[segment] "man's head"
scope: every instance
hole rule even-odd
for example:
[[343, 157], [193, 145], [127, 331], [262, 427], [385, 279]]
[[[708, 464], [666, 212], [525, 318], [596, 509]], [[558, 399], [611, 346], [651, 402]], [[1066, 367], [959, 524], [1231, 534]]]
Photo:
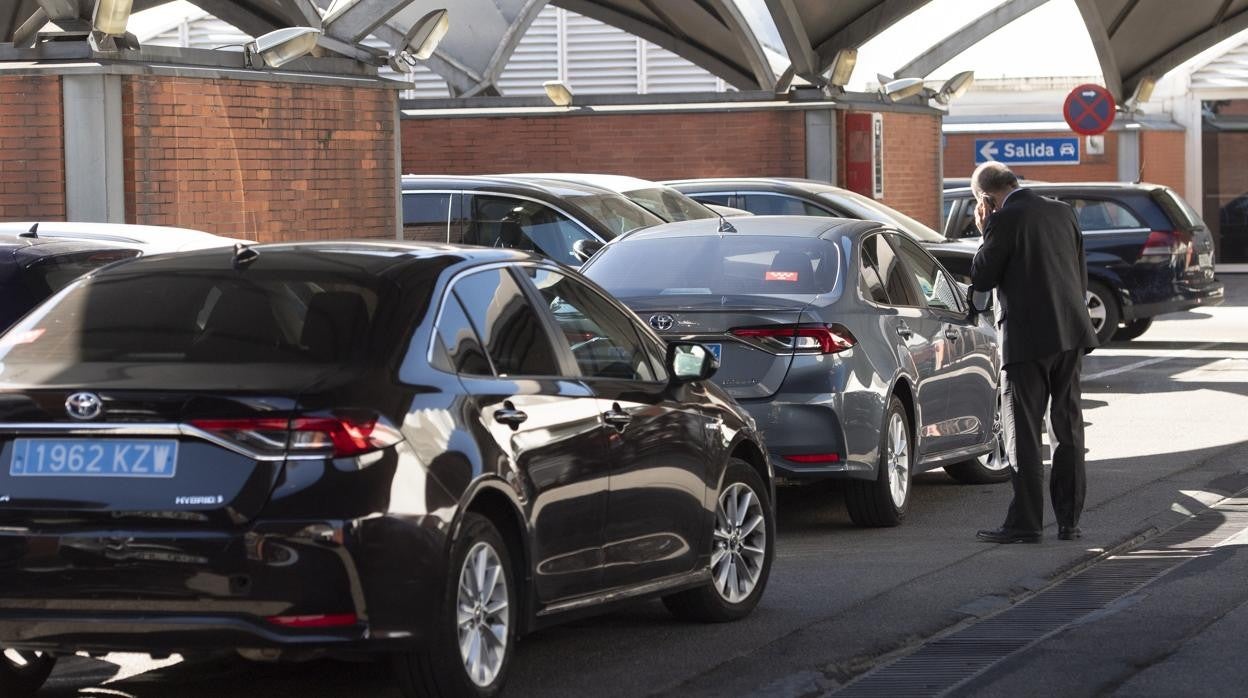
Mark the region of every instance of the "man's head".
[[971, 181], [972, 190], [977, 199], [983, 199], [985, 195], [992, 197], [998, 206], [1004, 201], [1005, 197], [1019, 186], [1017, 176], [1005, 165], [995, 161], [989, 161], [978, 166], [972, 174]]

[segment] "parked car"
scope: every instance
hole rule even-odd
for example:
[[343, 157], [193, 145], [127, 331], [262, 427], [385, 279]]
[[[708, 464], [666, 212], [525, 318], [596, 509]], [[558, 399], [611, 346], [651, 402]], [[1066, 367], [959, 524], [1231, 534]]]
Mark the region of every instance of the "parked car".
[[[1088, 307], [1100, 341], [1129, 341], [1147, 332], [1155, 316], [1223, 302], [1224, 285], [1215, 275], [1213, 236], [1197, 213], [1172, 189], [1159, 185], [1122, 183], [1084, 184], [1030, 184], [1032, 191], [1066, 202], [1074, 208], [1084, 236], [1089, 282]], [[974, 223], [975, 200], [970, 188], [948, 190], [944, 193], [948, 211], [944, 233], [951, 239], [978, 239], [979, 232]]]
[[958, 281], [968, 284], [971, 265], [979, 244], [951, 240], [924, 224], [875, 200], [852, 191], [816, 181], [790, 178], [737, 178], [733, 179], [706, 179], [670, 181], [665, 183], [705, 204], [725, 204], [745, 209], [756, 215], [808, 215], [878, 221], [911, 237], [935, 256]]
[[508, 178], [519, 178], [523, 180], [537, 179], [570, 182], [601, 188], [620, 194], [667, 222], [723, 217], [733, 217], [752, 214], [745, 210], [719, 205], [702, 203], [669, 186], [656, 182], [622, 175], [568, 173], [504, 174]]
[[81, 275], [106, 264], [140, 255], [139, 249], [106, 242], [41, 237], [29, 234], [19, 235], [0, 233], [0, 331], [6, 329], [30, 310]]
[[570, 266], [580, 265], [599, 245], [586, 246], [587, 242], [603, 243], [625, 232], [664, 221], [618, 193], [576, 183], [548, 180], [525, 181], [518, 178], [470, 176], [403, 176], [403, 238], [409, 240], [458, 243], [532, 251]]
[[717, 220], [673, 223], [637, 231], [609, 243], [583, 267], [583, 272], [626, 304], [671, 342], [700, 342], [720, 359], [715, 381], [750, 413], [763, 431], [777, 474], [788, 480], [848, 478], [846, 501], [854, 523], [870, 526], [897, 525], [907, 515], [913, 474], [942, 466], [959, 481], [998, 482], [1009, 478], [996, 433], [999, 364], [996, 333], [989, 319], [968, 313], [965, 292], [935, 259], [909, 237], [877, 222], [801, 216], [757, 216], [734, 220], [726, 231]]
[[220, 236], [197, 230], [176, 227], [124, 224], [53, 221], [0, 223], [0, 234], [19, 234], [28, 232], [37, 225], [37, 234], [40, 238], [53, 239], [68, 239], [112, 243], [136, 249], [145, 254], [152, 254], [229, 247], [239, 243], [253, 244], [249, 240]]
[[269, 245], [141, 258], [88, 274], [0, 337], [0, 604], [0, 695], [32, 690], [44, 681], [60, 653], [121, 651], [152, 652], [239, 648], [243, 656], [300, 658], [328, 651], [394, 653], [403, 695], [493, 695], [502, 686], [520, 634], [619, 601], [659, 596], [678, 617], [716, 621], [741, 619], [759, 602], [776, 548], [771, 465], [750, 417], [709, 380], [718, 364], [700, 344], [663, 341], [623, 306], [567, 267], [518, 251], [376, 241]]

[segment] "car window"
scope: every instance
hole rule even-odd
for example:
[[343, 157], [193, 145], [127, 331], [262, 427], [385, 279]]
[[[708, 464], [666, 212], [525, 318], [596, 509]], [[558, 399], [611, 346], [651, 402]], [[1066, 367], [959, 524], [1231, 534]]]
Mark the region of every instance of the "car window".
[[1147, 227], [1128, 209], [1118, 202], [1107, 200], [1095, 200], [1075, 198], [1068, 198], [1064, 200], [1074, 208], [1081, 230], [1088, 231], [1141, 228]]
[[898, 230], [912, 238], [921, 242], [945, 242], [944, 236], [920, 222], [896, 210], [870, 198], [849, 190], [838, 190], [834, 192], [822, 192], [818, 196], [840, 211], [843, 216], [856, 219], [878, 221]]
[[634, 324], [626, 314], [618, 310], [593, 289], [568, 275], [546, 269], [529, 268], [525, 270], [547, 303], [561, 331], [562, 337], [574, 356], [582, 376], [589, 378], [609, 378], [644, 381], [655, 381], [655, 374]]
[[[867, 284], [863, 291], [864, 297], [878, 303], [899, 306], [916, 306], [920, 304], [906, 277], [907, 272], [901, 264], [893, 248], [882, 234], [875, 234], [863, 238], [861, 256], [863, 269], [868, 269], [861, 283]], [[878, 289], [883, 289], [882, 297]], [[873, 270], [874, 278], [870, 275]], [[877, 288], [872, 284], [879, 284]]]
[[607, 246], [582, 272], [619, 299], [662, 296], [809, 295], [828, 293], [835, 289], [840, 275], [840, 260], [838, 248], [827, 240], [791, 236], [744, 235], [629, 238]]
[[508, 248], [535, 252], [562, 263], [577, 266], [580, 262], [573, 253], [573, 243], [585, 239], [592, 240], [596, 239], [588, 230], [545, 204], [528, 200], [496, 195], [474, 195], [471, 200], [469, 222], [462, 239], [462, 243], [490, 247]]
[[929, 307], [958, 312], [961, 308], [957, 288], [940, 266], [938, 262], [911, 240], [901, 236], [894, 236], [893, 241], [911, 274], [925, 302]]
[[436, 328], [437, 338], [440, 343], [446, 359], [445, 369], [459, 373], [470, 375], [489, 376], [494, 374], [488, 357], [477, 334], [457, 297], [453, 293], [447, 295]]
[[469, 274], [455, 281], [452, 289], [499, 376], [555, 376], [560, 374], [554, 349], [537, 313], [511, 274], [503, 267]]
[[625, 193], [628, 198], [657, 216], [669, 222], [709, 218], [713, 218], [717, 215], [709, 209], [675, 190], [668, 188], [649, 188], [630, 191]]
[[430, 242], [447, 242], [451, 211], [452, 194], [431, 192], [404, 192], [402, 197], [403, 207], [403, 239]]
[[704, 204], [709, 204], [725, 206], [731, 206], [732, 193], [725, 192], [723, 193], [693, 193], [688, 195], [693, 199]]
[[820, 207], [790, 196], [766, 194], [751, 194], [744, 195], [745, 209], [756, 215], [804, 215], [829, 217], [834, 215]]
[[605, 193], [592, 195], [569, 197], [568, 200], [584, 211], [617, 236], [633, 230], [663, 223], [664, 219], [622, 195], [614, 193]]

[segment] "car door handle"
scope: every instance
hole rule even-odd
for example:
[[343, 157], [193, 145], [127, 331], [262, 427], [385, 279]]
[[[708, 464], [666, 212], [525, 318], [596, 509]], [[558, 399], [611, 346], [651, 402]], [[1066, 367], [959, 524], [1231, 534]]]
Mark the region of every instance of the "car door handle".
[[527, 420], [527, 413], [516, 409], [510, 401], [505, 401], [502, 407], [496, 410], [493, 415], [495, 421], [509, 426], [514, 430]]
[[612, 410], [603, 413], [603, 419], [609, 425], [617, 429], [622, 430], [631, 422], [632, 418], [629, 414], [622, 410], [618, 404], [613, 404]]
[[900, 322], [896, 329], [897, 334], [904, 339], [909, 339], [913, 336], [913, 332], [908, 326], [905, 322]]

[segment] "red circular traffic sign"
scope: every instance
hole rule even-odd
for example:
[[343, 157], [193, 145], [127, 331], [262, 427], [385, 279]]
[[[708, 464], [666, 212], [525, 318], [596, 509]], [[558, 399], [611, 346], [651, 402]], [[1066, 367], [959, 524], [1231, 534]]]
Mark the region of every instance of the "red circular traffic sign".
[[1094, 84], [1083, 84], [1073, 89], [1066, 99], [1063, 108], [1063, 114], [1067, 123], [1073, 131], [1082, 135], [1098, 135], [1105, 132], [1112, 124], [1116, 115], [1116, 103], [1111, 93], [1104, 87]]

